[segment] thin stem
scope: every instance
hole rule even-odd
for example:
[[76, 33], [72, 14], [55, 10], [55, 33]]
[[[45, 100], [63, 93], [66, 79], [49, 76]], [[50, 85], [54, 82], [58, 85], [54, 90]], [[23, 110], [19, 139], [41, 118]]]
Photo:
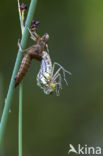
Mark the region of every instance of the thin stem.
[[[19, 86], [19, 107], [18, 122], [18, 155], [21, 156], [22, 156], [22, 113], [23, 99], [23, 81]], [[21, 30], [22, 35], [23, 35], [24, 29], [23, 20], [25, 19], [22, 19], [21, 11], [20, 8], [20, 4], [19, 0], [18, 1], [18, 10], [20, 22]]]
[[[0, 149], [2, 145], [2, 142], [5, 130], [8, 117], [9, 111], [11, 104], [11, 100], [12, 102], [13, 95], [15, 88], [14, 89], [15, 81], [15, 76], [18, 70], [19, 66], [20, 63], [22, 58], [22, 54], [20, 50], [18, 50], [18, 52], [17, 56], [16, 61], [12, 75], [9, 87], [6, 100], [2, 116], [1, 120], [0, 129]], [[34, 13], [37, 1], [38, 0], [31, 0], [31, 1], [27, 17], [26, 24], [29, 28], [34, 14]], [[23, 35], [21, 41], [21, 46], [24, 50], [26, 47], [26, 45], [29, 33], [27, 27], [25, 27]]]
[[20, 3], [19, 0], [17, 0], [18, 2], [18, 7], [19, 17], [20, 21], [21, 29], [22, 30], [23, 23], [21, 15], [20, 7]]
[[[3, 87], [4, 89], [3, 84], [4, 84], [3, 79], [3, 75], [4, 74], [0, 73], [0, 119], [1, 117], [3, 105]], [[0, 156], [4, 156], [4, 145], [3, 143], [2, 148], [0, 152]]]
[[19, 114], [18, 127], [18, 146], [19, 156], [22, 156], [22, 110], [23, 96], [23, 87], [21, 82], [19, 89]]
[[3, 96], [3, 76], [1, 72], [0, 74], [0, 116], [1, 118], [1, 113], [2, 111], [1, 112], [2, 108]]

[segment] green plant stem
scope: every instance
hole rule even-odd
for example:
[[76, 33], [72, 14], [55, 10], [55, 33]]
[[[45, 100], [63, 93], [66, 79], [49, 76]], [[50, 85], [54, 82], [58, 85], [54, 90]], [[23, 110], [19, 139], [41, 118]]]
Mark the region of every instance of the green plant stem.
[[19, 0], [17, 0], [18, 2], [18, 10], [20, 23], [21, 27], [21, 32], [22, 30], [23, 22], [21, 16], [21, 14], [19, 8], [20, 10], [19, 6], [20, 8], [20, 4]]
[[0, 117], [1, 119], [1, 115], [2, 111], [1, 112], [2, 108], [3, 96], [3, 76], [1, 72], [0, 74]]
[[[22, 156], [22, 113], [23, 99], [23, 82], [21, 82], [21, 84], [19, 86], [19, 106], [18, 121], [18, 156]], [[21, 17], [21, 11], [19, 10], [20, 6], [19, 0], [18, 1], [18, 10], [20, 22], [21, 30], [22, 35], [23, 35], [24, 29], [23, 21]]]
[[[15, 88], [14, 89], [15, 80], [15, 76], [18, 70], [19, 66], [20, 63], [22, 58], [22, 54], [20, 50], [19, 49], [17, 56], [16, 61], [12, 75], [8, 91], [7, 96], [5, 103], [5, 104], [1, 120], [0, 127], [0, 147], [1, 149], [4, 134], [5, 130], [8, 117], [9, 110], [11, 105], [11, 100], [12, 102], [13, 95]], [[27, 17], [26, 24], [23, 35], [21, 41], [21, 46], [24, 50], [26, 47], [26, 45], [29, 34], [28, 30], [26, 26], [30, 27], [30, 26], [34, 13], [37, 1], [38, 0], [31, 0], [31, 1]]]
[[18, 126], [18, 150], [19, 156], [22, 156], [22, 110], [23, 96], [23, 87], [21, 82], [19, 89], [19, 113]]

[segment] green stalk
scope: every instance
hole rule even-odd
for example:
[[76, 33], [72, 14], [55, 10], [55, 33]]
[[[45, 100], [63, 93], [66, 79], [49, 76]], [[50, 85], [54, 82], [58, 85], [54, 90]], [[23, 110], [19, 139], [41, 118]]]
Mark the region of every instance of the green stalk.
[[17, 155], [22, 156], [22, 105], [23, 101], [22, 103], [23, 99], [23, 87], [21, 82], [19, 89], [19, 114], [18, 127], [18, 152], [19, 154]]
[[[4, 84], [3, 79], [3, 75], [4, 74], [0, 73], [0, 117], [1, 119], [3, 105], [3, 87], [4, 89], [3, 84]], [[4, 145], [3, 143], [2, 148], [0, 152], [0, 156], [4, 156]]]
[[[15, 90], [14, 86], [15, 84], [15, 76], [18, 70], [19, 66], [20, 63], [22, 58], [22, 54], [20, 50], [18, 50], [18, 52], [14, 68], [11, 79], [8, 91], [7, 96], [5, 103], [5, 104], [2, 116], [0, 126], [0, 148], [1, 148], [4, 135], [5, 130], [8, 117], [9, 111], [11, 105], [12, 97], [13, 99], [13, 94]], [[33, 18], [34, 13], [37, 1], [38, 0], [31, 0], [31, 1], [27, 17], [26, 24], [29, 28], [31, 23], [31, 22]], [[26, 45], [29, 34], [27, 27], [25, 27], [23, 35], [21, 41], [21, 46], [24, 50], [26, 47]]]
[[20, 8], [20, 4], [19, 0], [17, 0], [18, 2], [18, 10], [20, 23], [21, 27], [21, 32], [22, 30], [23, 23], [20, 10], [19, 6]]
[[0, 75], [0, 118], [1, 116], [2, 110], [1, 112], [2, 108], [3, 96], [3, 76], [1, 72]]
[[[19, 106], [18, 121], [18, 156], [22, 156], [22, 113], [23, 99], [23, 81], [19, 86]], [[20, 22], [21, 28], [21, 32], [23, 36], [24, 28], [23, 21], [21, 15], [20, 7], [20, 3], [19, 0], [18, 1], [18, 10]]]

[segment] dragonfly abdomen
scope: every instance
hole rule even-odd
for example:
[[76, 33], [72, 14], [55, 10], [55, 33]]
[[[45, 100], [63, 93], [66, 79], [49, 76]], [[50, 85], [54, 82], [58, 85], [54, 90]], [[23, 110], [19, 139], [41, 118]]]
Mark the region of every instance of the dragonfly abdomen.
[[45, 51], [42, 52], [42, 57], [41, 66], [39, 72], [37, 76], [37, 82], [38, 86], [39, 86], [43, 89], [47, 87], [48, 87], [48, 86], [51, 81], [52, 68], [52, 64], [49, 54]]

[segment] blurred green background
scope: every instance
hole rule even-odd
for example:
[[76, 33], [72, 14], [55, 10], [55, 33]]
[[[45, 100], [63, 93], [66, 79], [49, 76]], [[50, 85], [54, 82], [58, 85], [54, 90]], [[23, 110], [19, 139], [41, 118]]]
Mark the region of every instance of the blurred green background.
[[[39, 20], [41, 23], [38, 29], [38, 33], [42, 35], [46, 32], [50, 34], [49, 46], [50, 54], [53, 62], [55, 61], [59, 63], [68, 70], [72, 72], [72, 76], [67, 77], [69, 84], [68, 88], [63, 81], [63, 89], [60, 96], [58, 98], [55, 94], [51, 96], [44, 95], [42, 91], [36, 84], [36, 78], [40, 65], [38, 61], [33, 61], [29, 71], [24, 79], [23, 108], [23, 155], [28, 156], [68, 156], [69, 144], [73, 144], [76, 148], [78, 144], [92, 146], [103, 146], [103, 0], [63, 0], [65, 1], [54, 0], [50, 1], [46, 0], [39, 0], [36, 8], [35, 19]], [[0, 113], [2, 110], [7, 92], [16, 57], [18, 48], [17, 45], [18, 38], [21, 38], [20, 27], [16, 0], [12, 0], [8, 1], [1, 1], [0, 8], [0, 49]], [[4, 141], [4, 147], [0, 155], [1, 156], [11, 156], [18, 155], [18, 104], [18, 88], [16, 88], [14, 97], [12, 102], [12, 106], [9, 115]], [[27, 47], [33, 44], [29, 39]], [[25, 0], [24, 2], [29, 5], [29, 1]]]

